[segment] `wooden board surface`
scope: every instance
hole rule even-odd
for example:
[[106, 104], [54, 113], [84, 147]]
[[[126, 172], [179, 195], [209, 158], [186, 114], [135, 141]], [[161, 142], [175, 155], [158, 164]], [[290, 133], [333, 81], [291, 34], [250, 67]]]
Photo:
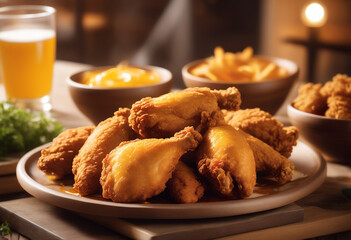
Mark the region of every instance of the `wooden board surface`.
[[[42, 202], [34, 198], [24, 198], [15, 200], [2, 202], [0, 208], [0, 217], [3, 221], [8, 220], [13, 226], [15, 230], [32, 239], [75, 239], [75, 237], [82, 239], [87, 239], [99, 236], [100, 239], [106, 239], [110, 237], [110, 231], [106, 231], [98, 226], [104, 226], [134, 239], [205, 239], [221, 237], [235, 234], [287, 224], [303, 220], [303, 209], [295, 204], [291, 204], [287, 206], [273, 210], [247, 215], [214, 219], [186, 220], [150, 220], [122, 219], [91, 216], [83, 216], [99, 224], [88, 223], [93, 225], [95, 229], [94, 235], [80, 232], [82, 226], [86, 226], [88, 221], [66, 210], [55, 207]], [[122, 235], [116, 234], [114, 239], [123, 239]], [[30, 231], [27, 229], [36, 229], [36, 231]]]
[[211, 219], [183, 220], [173, 220], [123, 219], [110, 218], [84, 215], [89, 219], [109, 228], [115, 231], [123, 234], [134, 239], [147, 240], [156, 239], [160, 240], [165, 239], [169, 240], [186, 239], [211, 239], [225, 236], [283, 225], [296, 222], [303, 220], [303, 209], [295, 204], [291, 204], [287, 206], [273, 210], [253, 214], [249, 214], [240, 216]]
[[120, 240], [128, 239], [123, 236], [116, 233], [106, 228], [101, 227], [94, 223], [76, 215], [69, 211], [49, 205], [32, 197], [26, 198], [0, 202], [0, 222], [5, 220], [9, 222], [13, 230], [30, 239], [43, 239], [47, 240], [56, 239], [78, 239], [82, 240], [95, 239], [102, 239], [106, 240], [113, 239]]

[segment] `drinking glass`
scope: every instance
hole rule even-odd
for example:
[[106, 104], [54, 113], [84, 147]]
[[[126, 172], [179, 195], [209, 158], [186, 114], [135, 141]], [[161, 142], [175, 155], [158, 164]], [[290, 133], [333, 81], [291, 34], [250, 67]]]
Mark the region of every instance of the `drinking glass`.
[[16, 6], [9, 6], [0, 8], [0, 74], [5, 87], [6, 97], [19, 106], [27, 108], [31, 110], [47, 112], [51, 110], [52, 106], [50, 102], [50, 94], [52, 87], [53, 68], [55, 59], [56, 49], [55, 9], [47, 6], [29, 5], [18, 5]]

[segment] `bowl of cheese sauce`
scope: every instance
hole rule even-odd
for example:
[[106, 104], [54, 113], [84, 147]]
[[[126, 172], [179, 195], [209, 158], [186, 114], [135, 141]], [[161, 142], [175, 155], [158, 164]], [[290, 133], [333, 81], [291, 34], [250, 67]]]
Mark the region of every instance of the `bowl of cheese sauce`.
[[71, 96], [73, 101], [79, 110], [96, 125], [107, 118], [113, 116], [114, 112], [123, 107], [131, 107], [133, 103], [145, 97], [156, 97], [170, 92], [172, 85], [172, 73], [168, 70], [164, 68], [156, 66], [137, 66], [123, 63], [116, 66], [109, 66], [93, 68], [73, 74], [66, 81]]
[[90, 86], [103, 87], [115, 87], [119, 88], [132, 87], [137, 87], [149, 85], [159, 83], [161, 82], [161, 76], [156, 70], [148, 68], [143, 68], [135, 66], [130, 66], [124, 63], [116, 66], [103, 71], [91, 71], [85, 72], [81, 81], [82, 83]]

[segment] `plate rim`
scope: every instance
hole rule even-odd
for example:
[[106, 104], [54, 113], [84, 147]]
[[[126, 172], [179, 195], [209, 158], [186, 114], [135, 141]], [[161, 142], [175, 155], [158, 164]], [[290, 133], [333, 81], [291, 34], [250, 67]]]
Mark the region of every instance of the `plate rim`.
[[[24, 155], [17, 164], [16, 173], [19, 182], [23, 189], [35, 197], [43, 201], [56, 206], [77, 212], [88, 214], [113, 217], [148, 219], [190, 219], [213, 218], [234, 216], [270, 210], [284, 206], [294, 202], [308, 195], [318, 188], [324, 181], [326, 177], [326, 162], [320, 154], [303, 142], [299, 141], [297, 143], [307, 148], [314, 154], [318, 160], [318, 168], [309, 176], [303, 180], [303, 185], [310, 186], [301, 189], [297, 192], [295, 187], [270, 195], [254, 198], [213, 202], [204, 202], [187, 204], [171, 203], [117, 203], [92, 199], [66, 194], [47, 187], [34, 180], [26, 171], [26, 167], [33, 161], [32, 159], [35, 155], [40, 154], [40, 150], [52, 144], [48, 143], [35, 148]], [[218, 210], [208, 213], [207, 209], [214, 207]], [[272, 200], [276, 201], [274, 207], [269, 204]], [[89, 212], [83, 210], [90, 206]], [[53, 197], [55, 199], [61, 201], [53, 201]], [[240, 208], [244, 204], [245, 208]]]

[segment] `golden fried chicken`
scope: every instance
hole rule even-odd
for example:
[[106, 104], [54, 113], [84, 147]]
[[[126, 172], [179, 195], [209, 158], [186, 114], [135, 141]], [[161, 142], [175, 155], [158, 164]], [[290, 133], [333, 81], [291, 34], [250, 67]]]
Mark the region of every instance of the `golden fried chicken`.
[[328, 109], [325, 113], [325, 116], [338, 119], [350, 119], [351, 121], [351, 97], [334, 95], [335, 96], [332, 96], [328, 97], [327, 101]]
[[289, 160], [285, 157], [280, 154], [267, 144], [263, 142], [259, 139], [252, 136], [242, 131], [246, 138], [246, 139], [252, 150], [254, 155], [256, 166], [256, 171], [258, 176], [268, 177], [273, 179], [280, 184], [283, 184], [291, 180], [292, 176], [293, 176], [294, 164]]
[[94, 129], [94, 127], [78, 127], [80, 128], [68, 129], [61, 133], [55, 138], [50, 146], [41, 150], [41, 155], [37, 163], [38, 169], [49, 175], [54, 176], [55, 179], [60, 179], [67, 175], [72, 174], [72, 164], [74, 157], [78, 154], [79, 150], [83, 145], [87, 139]]
[[130, 110], [126, 108], [117, 110], [114, 116], [107, 119], [99, 123], [80, 150], [77, 156], [74, 158], [72, 171], [75, 176], [74, 189], [82, 195], [89, 195], [100, 191], [101, 187], [99, 181], [101, 175], [102, 165], [102, 161], [109, 152], [120, 144], [121, 142], [133, 139], [135, 134], [129, 126], [128, 121]]
[[271, 146], [282, 155], [288, 158], [291, 154], [294, 146], [296, 146], [299, 133], [298, 129], [293, 126], [286, 127], [274, 117], [267, 112], [263, 111], [258, 108], [249, 109], [234, 111], [229, 111], [223, 110], [224, 116], [226, 123], [234, 127], [235, 128], [239, 128], [249, 134], [261, 140]]
[[239, 91], [234, 87], [223, 90], [211, 90], [208, 88], [188, 88], [181, 91], [169, 93], [156, 98], [147, 97], [133, 104], [131, 110], [131, 114], [129, 118], [129, 122], [133, 130], [145, 138], [152, 137], [170, 137], [176, 132], [188, 126], [192, 126], [197, 130], [201, 132], [205, 130], [208, 126], [213, 126], [224, 120], [219, 107], [236, 110], [240, 107], [241, 100]]
[[326, 99], [327, 98], [323, 95], [321, 93], [322, 84], [318, 83], [319, 84], [307, 83], [300, 87], [298, 91], [298, 95], [292, 102], [292, 106], [299, 110], [309, 113], [317, 114], [319, 115], [323, 115], [327, 108]]
[[166, 139], [159, 139], [153, 138], [140, 140], [140, 139], [123, 143], [109, 153], [103, 161], [103, 168], [100, 181], [103, 190], [102, 194], [104, 198], [110, 199], [115, 202], [142, 202], [164, 191], [167, 181], [171, 178], [172, 173], [180, 158], [184, 153], [190, 150], [194, 150], [198, 145], [202, 138], [200, 134], [191, 127], [188, 127], [177, 133], [173, 137]]
[[325, 113], [325, 116], [338, 119], [351, 119], [351, 78], [346, 75], [338, 74], [333, 77], [332, 81], [329, 81], [322, 87], [321, 92], [322, 95], [327, 98], [328, 109]]
[[338, 74], [333, 77], [332, 81], [329, 81], [324, 84], [325, 85], [309, 83], [304, 85], [299, 89], [299, 93], [296, 99], [292, 103], [294, 107], [300, 110], [311, 113], [322, 115], [333, 118], [340, 119], [351, 119], [351, 77], [345, 74]]
[[167, 189], [171, 196], [176, 202], [181, 203], [196, 203], [203, 196], [205, 189], [202, 183], [198, 179], [194, 170], [181, 161], [179, 161], [174, 170], [171, 178], [167, 183]]
[[342, 96], [351, 97], [351, 77], [350, 77], [345, 74], [338, 74], [333, 77], [332, 81], [330, 81], [326, 82], [324, 86], [322, 87], [320, 91], [321, 93], [324, 97], [328, 97], [337, 95], [338, 96]]
[[203, 141], [200, 145], [198, 153], [198, 168], [200, 173], [205, 176], [218, 192], [226, 196], [237, 196], [243, 198], [249, 197], [253, 193], [253, 189], [256, 183], [255, 159], [252, 151], [243, 134], [234, 128], [228, 125], [223, 125], [221, 126], [213, 127], [208, 130], [203, 137]]
[[241, 95], [237, 88], [233, 87], [231, 87], [224, 90], [211, 90], [211, 93], [215, 95], [217, 99], [218, 106], [222, 109], [233, 110], [237, 110], [240, 108], [241, 102]]

